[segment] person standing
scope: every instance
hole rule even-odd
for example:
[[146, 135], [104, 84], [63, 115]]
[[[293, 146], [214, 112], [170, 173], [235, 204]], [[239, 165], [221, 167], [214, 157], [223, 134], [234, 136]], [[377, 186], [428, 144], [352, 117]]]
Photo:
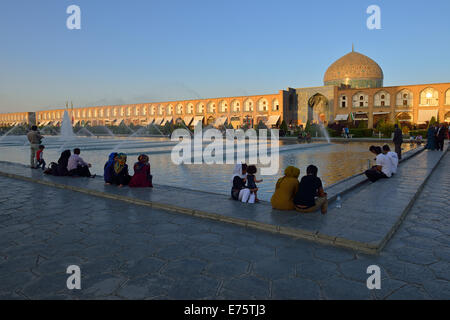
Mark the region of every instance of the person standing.
[[447, 134], [445, 126], [442, 124], [441, 123], [436, 133], [436, 140], [437, 150], [439, 151], [443, 151], [444, 145], [444, 141], [447, 136]]
[[430, 125], [427, 132], [427, 144], [425, 148], [429, 150], [434, 151], [436, 148], [436, 138], [435, 127], [432, 125]]
[[395, 147], [395, 152], [397, 153], [399, 161], [400, 160], [402, 159], [402, 148], [401, 148], [403, 141], [403, 135], [402, 131], [399, 127], [398, 124], [395, 124], [394, 136], [393, 140]]
[[40, 134], [36, 125], [32, 125], [30, 132], [28, 132], [27, 137], [30, 144], [30, 153], [31, 151], [30, 158], [30, 167], [34, 169], [36, 168], [36, 164], [35, 160], [36, 154], [39, 149], [43, 136]]
[[42, 166], [42, 170], [45, 170], [46, 163], [43, 157], [43, 152], [45, 148], [45, 146], [41, 145], [40, 144], [39, 149], [36, 154], [36, 159], [37, 161], [36, 168], [41, 168]]

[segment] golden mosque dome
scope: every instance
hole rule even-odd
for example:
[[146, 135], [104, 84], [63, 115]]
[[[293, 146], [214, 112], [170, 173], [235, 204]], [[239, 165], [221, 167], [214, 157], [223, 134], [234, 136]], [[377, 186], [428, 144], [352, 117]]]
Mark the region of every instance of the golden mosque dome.
[[339, 86], [344, 85], [349, 86], [352, 88], [373, 88], [382, 87], [384, 77], [382, 69], [375, 61], [364, 55], [352, 50], [353, 51], [339, 59], [330, 66], [326, 72], [324, 78], [324, 85], [334, 85]]

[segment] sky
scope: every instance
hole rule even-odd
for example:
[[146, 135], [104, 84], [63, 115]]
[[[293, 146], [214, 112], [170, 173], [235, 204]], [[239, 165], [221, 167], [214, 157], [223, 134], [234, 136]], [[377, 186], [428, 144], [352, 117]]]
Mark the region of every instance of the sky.
[[[321, 86], [326, 69], [336, 60], [351, 51], [354, 42], [355, 50], [372, 58], [382, 67], [385, 77], [384, 86], [431, 83], [450, 82], [450, 0], [411, 1], [403, 0], [317, 0], [313, 1], [257, 0], [176, 0], [123, 0], [1, 0], [0, 5], [0, 113], [45, 110], [64, 106], [66, 101], [72, 101], [75, 107], [179, 100], [276, 93], [288, 87], [295, 88]], [[66, 25], [67, 9], [71, 5], [78, 5], [81, 10], [81, 30], [69, 30]], [[381, 8], [381, 30], [369, 30], [366, 25], [368, 7], [374, 4]]]

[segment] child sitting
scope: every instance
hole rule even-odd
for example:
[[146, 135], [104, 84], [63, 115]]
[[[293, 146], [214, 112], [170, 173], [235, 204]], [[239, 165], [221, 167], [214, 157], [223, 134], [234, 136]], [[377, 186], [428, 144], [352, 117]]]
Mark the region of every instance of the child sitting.
[[257, 197], [257, 193], [258, 189], [256, 183], [260, 183], [264, 181], [262, 180], [256, 180], [256, 176], [255, 175], [257, 171], [257, 169], [255, 165], [249, 165], [247, 169], [247, 188], [250, 189], [250, 192], [255, 195], [255, 202], [259, 202], [259, 200]]
[[45, 170], [46, 163], [43, 158], [43, 151], [45, 148], [45, 146], [41, 145], [39, 145], [39, 149], [36, 154], [37, 163], [36, 168], [37, 169], [42, 167], [42, 170]]

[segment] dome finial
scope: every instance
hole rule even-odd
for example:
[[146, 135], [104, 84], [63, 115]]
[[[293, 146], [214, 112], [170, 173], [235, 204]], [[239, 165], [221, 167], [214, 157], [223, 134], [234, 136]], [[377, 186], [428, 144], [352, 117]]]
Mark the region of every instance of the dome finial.
[[354, 52], [354, 43], [352, 43], [352, 52]]

